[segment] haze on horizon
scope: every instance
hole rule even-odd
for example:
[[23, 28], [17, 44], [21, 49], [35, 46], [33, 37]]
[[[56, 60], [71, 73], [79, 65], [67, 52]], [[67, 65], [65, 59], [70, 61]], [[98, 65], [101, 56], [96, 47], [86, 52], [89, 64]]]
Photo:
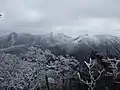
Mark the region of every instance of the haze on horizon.
[[89, 34], [108, 34], [120, 36], [120, 0], [0, 0], [0, 13], [3, 15], [1, 19], [0, 17], [0, 33], [13, 32], [20, 32], [31, 33], [35, 33], [40, 34], [38, 33], [55, 32], [64, 33], [71, 36], [75, 36], [88, 33]]

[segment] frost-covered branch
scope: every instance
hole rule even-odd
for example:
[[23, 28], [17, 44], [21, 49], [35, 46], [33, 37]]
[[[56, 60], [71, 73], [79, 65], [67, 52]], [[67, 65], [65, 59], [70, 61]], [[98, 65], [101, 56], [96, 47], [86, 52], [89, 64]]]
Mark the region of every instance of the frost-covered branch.
[[96, 74], [94, 70], [96, 69], [93, 69], [97, 67], [94, 67], [98, 64], [97, 63], [91, 59], [90, 60], [89, 62], [84, 61], [86, 62], [84, 62], [87, 67], [88, 71], [86, 71], [89, 76], [89, 79], [91, 80], [83, 79], [82, 78], [79, 72], [78, 73], [79, 80], [88, 86], [90, 87], [87, 89], [93, 90], [94, 90], [94, 89], [96, 86], [97, 79], [98, 80], [101, 78], [102, 74], [105, 70], [104, 69], [100, 70], [99, 69], [95, 70], [100, 74], [98, 75], [97, 76], [95, 79], [94, 75]]

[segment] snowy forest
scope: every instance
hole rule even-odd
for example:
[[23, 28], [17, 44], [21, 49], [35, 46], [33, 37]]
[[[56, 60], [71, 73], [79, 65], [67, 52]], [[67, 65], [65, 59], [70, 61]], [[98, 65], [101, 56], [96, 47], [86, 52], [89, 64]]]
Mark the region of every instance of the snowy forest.
[[65, 55], [54, 55], [49, 49], [43, 50], [37, 47], [31, 46], [28, 51], [28, 52], [24, 54], [20, 54], [20, 56], [4, 53], [6, 52], [1, 52], [0, 55], [0, 90], [119, 90], [120, 88], [120, 60], [115, 59], [111, 59], [108, 57], [103, 57], [103, 56], [92, 53], [90, 54], [88, 59], [83, 62], [82, 64], [74, 57], [67, 54]]

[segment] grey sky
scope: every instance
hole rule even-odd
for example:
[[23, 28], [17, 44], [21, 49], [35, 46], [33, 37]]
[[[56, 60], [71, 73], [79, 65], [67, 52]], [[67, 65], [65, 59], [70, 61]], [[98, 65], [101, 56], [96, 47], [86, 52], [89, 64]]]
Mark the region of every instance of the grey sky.
[[0, 31], [1, 33], [6, 32], [10, 32], [14, 31], [19, 32], [41, 33], [48, 32], [52, 32], [50, 31], [57, 32], [66, 33], [66, 34], [74, 36], [86, 33], [93, 34], [107, 34], [120, 35], [120, 0], [0, 0], [0, 13], [4, 14], [0, 21]]

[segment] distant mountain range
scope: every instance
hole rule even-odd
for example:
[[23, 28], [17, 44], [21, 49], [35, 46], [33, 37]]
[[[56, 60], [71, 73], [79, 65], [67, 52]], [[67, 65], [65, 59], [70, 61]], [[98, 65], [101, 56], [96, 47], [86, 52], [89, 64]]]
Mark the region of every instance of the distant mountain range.
[[64, 34], [60, 33], [56, 34], [51, 33], [43, 35], [28, 34], [24, 33], [18, 33], [12, 32], [12, 33], [4, 35], [0, 35], [0, 51], [2, 51], [8, 53], [19, 55], [21, 53], [25, 53], [28, 49], [29, 47], [33, 45], [39, 47], [43, 49], [49, 49], [55, 54], [69, 54], [74, 56], [78, 59], [84, 59], [90, 52], [95, 51], [99, 54], [106, 56], [112, 56], [119, 57], [120, 51], [120, 38], [116, 36], [108, 35], [96, 35], [92, 36], [87, 34], [80, 36], [76, 37], [78, 38], [73, 38]]

